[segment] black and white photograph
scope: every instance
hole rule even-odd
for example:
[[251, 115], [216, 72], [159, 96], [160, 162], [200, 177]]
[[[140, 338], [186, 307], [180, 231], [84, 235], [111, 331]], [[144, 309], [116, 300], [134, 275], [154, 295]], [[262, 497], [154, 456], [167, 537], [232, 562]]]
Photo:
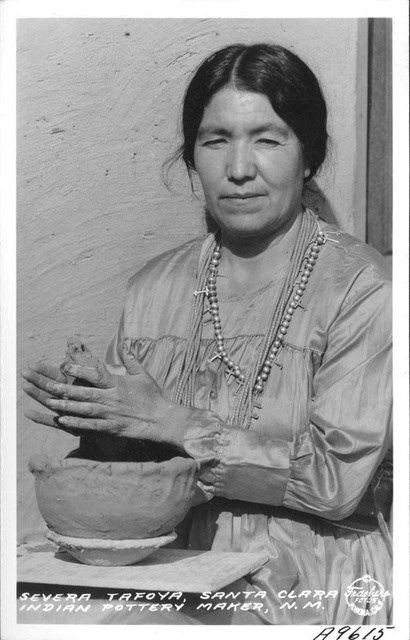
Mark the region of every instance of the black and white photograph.
[[[374, 14], [318, 15], [217, 13], [79, 14], [19, 15], [15, 21], [15, 321], [15, 425], [1, 424], [15, 434], [2, 442], [2, 459], [14, 458], [13, 485], [2, 520], [2, 558], [16, 570], [2, 578], [2, 593], [9, 592], [4, 640], [71, 639], [112, 633], [161, 637], [175, 626], [217, 627], [220, 633], [234, 633], [240, 626], [275, 626], [284, 640], [405, 639], [408, 620], [402, 605], [408, 597], [408, 498], [398, 501], [396, 469], [402, 490], [408, 491], [408, 415], [393, 414], [393, 400], [407, 363], [392, 357], [392, 325], [407, 313], [408, 289], [404, 288], [398, 312], [392, 301], [409, 264], [398, 266], [394, 233], [397, 221], [394, 100], [397, 12], [380, 13], [377, 1]], [[9, 347], [2, 324], [2, 359]]]

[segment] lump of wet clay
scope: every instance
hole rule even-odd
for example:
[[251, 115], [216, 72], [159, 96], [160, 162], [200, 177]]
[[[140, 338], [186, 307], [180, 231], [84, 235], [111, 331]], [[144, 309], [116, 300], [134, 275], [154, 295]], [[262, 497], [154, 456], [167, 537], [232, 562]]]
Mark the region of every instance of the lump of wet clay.
[[[69, 454], [68, 458], [78, 458], [102, 461], [161, 461], [170, 459], [176, 455], [176, 451], [167, 445], [151, 442], [144, 442], [139, 440], [105, 434], [88, 433], [80, 436], [80, 446]], [[67, 347], [64, 361], [61, 365], [60, 370], [72, 384], [87, 387], [92, 386], [86, 379], [72, 378], [66, 370], [67, 365], [73, 364], [78, 365], [99, 371], [103, 366], [102, 362], [92, 354], [86, 345], [79, 339], [71, 336], [67, 341]]]
[[74, 458], [52, 461], [46, 454], [32, 456], [29, 462], [29, 469], [35, 477], [35, 489], [39, 509], [50, 530], [62, 536], [116, 540], [142, 539], [160, 536], [170, 533], [183, 519], [192, 505], [196, 486], [197, 465], [195, 461], [189, 458], [176, 457], [163, 462], [101, 462]]

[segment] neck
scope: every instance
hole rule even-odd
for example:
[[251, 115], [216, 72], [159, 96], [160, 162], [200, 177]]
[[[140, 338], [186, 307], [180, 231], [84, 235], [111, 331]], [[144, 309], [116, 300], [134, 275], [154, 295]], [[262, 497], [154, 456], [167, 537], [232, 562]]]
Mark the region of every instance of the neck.
[[289, 260], [299, 232], [302, 216], [300, 212], [285, 226], [277, 233], [269, 237], [233, 238], [221, 231], [221, 260], [220, 275], [227, 275], [235, 273], [240, 278], [246, 277], [246, 273], [254, 276], [256, 272], [263, 277], [263, 265], [269, 263], [271, 268], [280, 265]]

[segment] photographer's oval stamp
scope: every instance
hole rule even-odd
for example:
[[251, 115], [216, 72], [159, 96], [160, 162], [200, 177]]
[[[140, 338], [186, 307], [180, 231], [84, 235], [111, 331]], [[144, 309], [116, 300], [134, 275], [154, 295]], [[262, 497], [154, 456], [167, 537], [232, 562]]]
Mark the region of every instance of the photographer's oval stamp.
[[365, 574], [348, 585], [345, 591], [345, 599], [350, 609], [359, 615], [364, 616], [368, 616], [373, 615], [382, 609], [385, 603], [386, 598], [392, 594], [385, 589], [381, 583], [374, 579], [369, 575]]

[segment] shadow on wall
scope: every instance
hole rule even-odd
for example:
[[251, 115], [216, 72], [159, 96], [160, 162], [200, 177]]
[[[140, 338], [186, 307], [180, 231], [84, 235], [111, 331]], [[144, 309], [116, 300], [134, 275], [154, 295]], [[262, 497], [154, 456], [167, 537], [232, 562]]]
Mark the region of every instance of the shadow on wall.
[[330, 203], [326, 196], [314, 180], [312, 180], [309, 184], [304, 187], [303, 196], [303, 204], [308, 207], [328, 223], [334, 224], [338, 224], [336, 216]]
[[[338, 225], [337, 220], [331, 205], [324, 193], [318, 186], [316, 182], [312, 180], [309, 185], [305, 185], [303, 193], [303, 204], [312, 210], [324, 220], [329, 223]], [[208, 210], [205, 207], [204, 212], [207, 232], [213, 232], [217, 230], [217, 227]]]

